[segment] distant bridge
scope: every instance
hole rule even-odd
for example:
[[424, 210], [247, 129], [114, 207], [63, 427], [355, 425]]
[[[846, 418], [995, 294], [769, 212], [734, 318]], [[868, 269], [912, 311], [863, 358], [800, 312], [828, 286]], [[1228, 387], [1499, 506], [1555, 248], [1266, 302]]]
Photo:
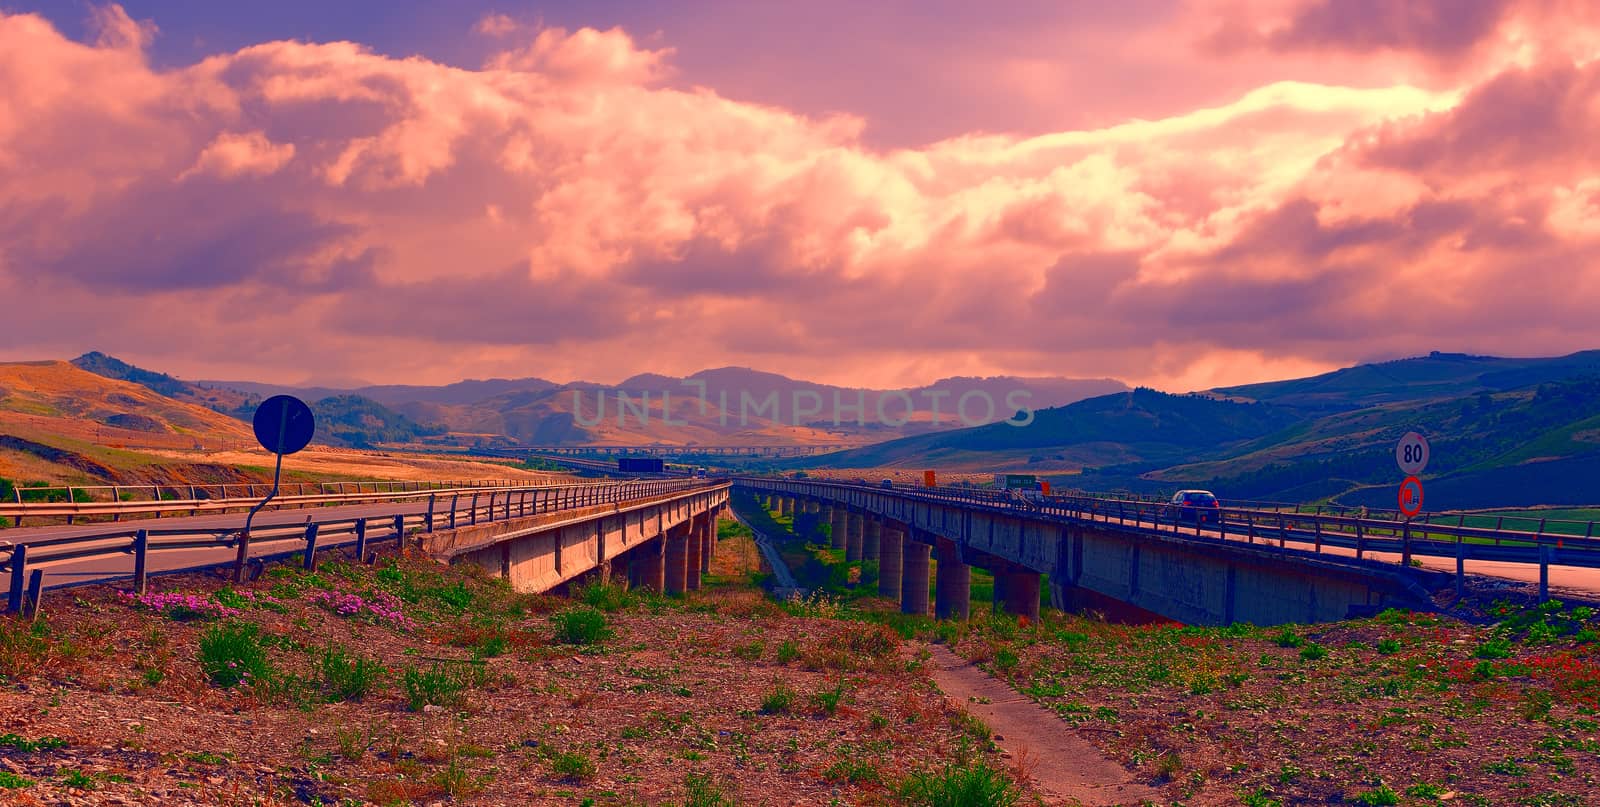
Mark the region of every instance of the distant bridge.
[[758, 477], [734, 477], [735, 489], [755, 496], [780, 513], [811, 512], [830, 525], [833, 547], [845, 550], [847, 560], [879, 561], [879, 595], [899, 600], [904, 613], [926, 614], [930, 606], [930, 560], [936, 560], [931, 606], [939, 618], [965, 618], [969, 611], [971, 566], [994, 572], [996, 607], [1035, 619], [1039, 614], [1042, 575], [1048, 575], [1051, 601], [1058, 607], [1114, 608], [1123, 605], [1190, 624], [1271, 624], [1335, 621], [1389, 607], [1432, 609], [1431, 596], [1451, 586], [1452, 574], [1413, 566], [1413, 559], [1428, 558], [1436, 568], [1454, 560], [1456, 593], [1463, 591], [1466, 561], [1538, 571], [1541, 597], [1546, 596], [1550, 566], [1577, 567], [1580, 574], [1600, 567], [1600, 538], [1578, 535], [1477, 528], [1462, 525], [1230, 507], [1218, 509], [1216, 522], [1200, 526], [1161, 503], [1075, 496], [1025, 497], [1014, 492], [964, 488], [889, 487]]

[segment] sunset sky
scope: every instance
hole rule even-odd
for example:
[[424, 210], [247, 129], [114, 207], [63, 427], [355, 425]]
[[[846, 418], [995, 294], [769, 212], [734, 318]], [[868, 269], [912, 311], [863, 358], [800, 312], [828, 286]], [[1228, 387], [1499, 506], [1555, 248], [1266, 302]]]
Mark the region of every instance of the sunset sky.
[[1234, 0], [767, 2], [307, 2], [0, 0], [0, 360], [68, 358], [94, 348], [181, 377], [296, 382], [445, 383], [467, 377], [526, 376], [611, 382], [642, 371], [680, 374], [731, 363], [829, 383], [890, 387], [955, 375], [1111, 376], [1176, 391], [1313, 373], [1362, 361], [1443, 351], [1542, 356], [1600, 347], [1600, 3], [1578, 0]]

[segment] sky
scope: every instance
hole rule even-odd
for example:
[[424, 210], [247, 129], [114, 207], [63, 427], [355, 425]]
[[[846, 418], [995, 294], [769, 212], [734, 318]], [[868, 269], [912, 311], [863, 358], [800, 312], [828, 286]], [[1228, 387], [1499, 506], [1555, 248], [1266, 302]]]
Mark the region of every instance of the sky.
[[681, 375], [709, 367], [742, 365], [832, 384], [895, 388], [955, 375], [1107, 376], [1175, 391], [1295, 376], [1435, 350], [1531, 357], [1600, 347], [1600, 5], [1579, 0], [1083, 0], [818, 2], [305, 2], [0, 0], [0, 360], [67, 358], [94, 349], [182, 377], [296, 383], [446, 383], [464, 378], [533, 376], [613, 382], [642, 371]]

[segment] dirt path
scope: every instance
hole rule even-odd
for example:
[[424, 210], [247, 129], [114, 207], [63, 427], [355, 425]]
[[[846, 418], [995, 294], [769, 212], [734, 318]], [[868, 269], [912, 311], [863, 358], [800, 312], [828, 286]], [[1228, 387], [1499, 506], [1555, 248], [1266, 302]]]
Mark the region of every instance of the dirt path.
[[1137, 805], [1146, 799], [1160, 800], [1160, 793], [1134, 781], [1127, 771], [1080, 737], [1058, 717], [941, 645], [928, 645], [932, 655], [930, 671], [939, 688], [985, 722], [995, 736], [996, 743], [1016, 758], [1031, 761], [1033, 782], [1049, 805]]

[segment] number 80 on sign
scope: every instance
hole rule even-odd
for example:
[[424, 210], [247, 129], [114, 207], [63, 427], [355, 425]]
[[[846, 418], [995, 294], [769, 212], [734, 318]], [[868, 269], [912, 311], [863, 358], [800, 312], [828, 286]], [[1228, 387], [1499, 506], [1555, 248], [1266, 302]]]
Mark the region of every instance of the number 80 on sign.
[[1420, 434], [1416, 432], [1408, 432], [1400, 440], [1396, 446], [1395, 457], [1400, 470], [1407, 476], [1415, 476], [1420, 474], [1427, 466], [1430, 455], [1430, 447], [1427, 440]]

